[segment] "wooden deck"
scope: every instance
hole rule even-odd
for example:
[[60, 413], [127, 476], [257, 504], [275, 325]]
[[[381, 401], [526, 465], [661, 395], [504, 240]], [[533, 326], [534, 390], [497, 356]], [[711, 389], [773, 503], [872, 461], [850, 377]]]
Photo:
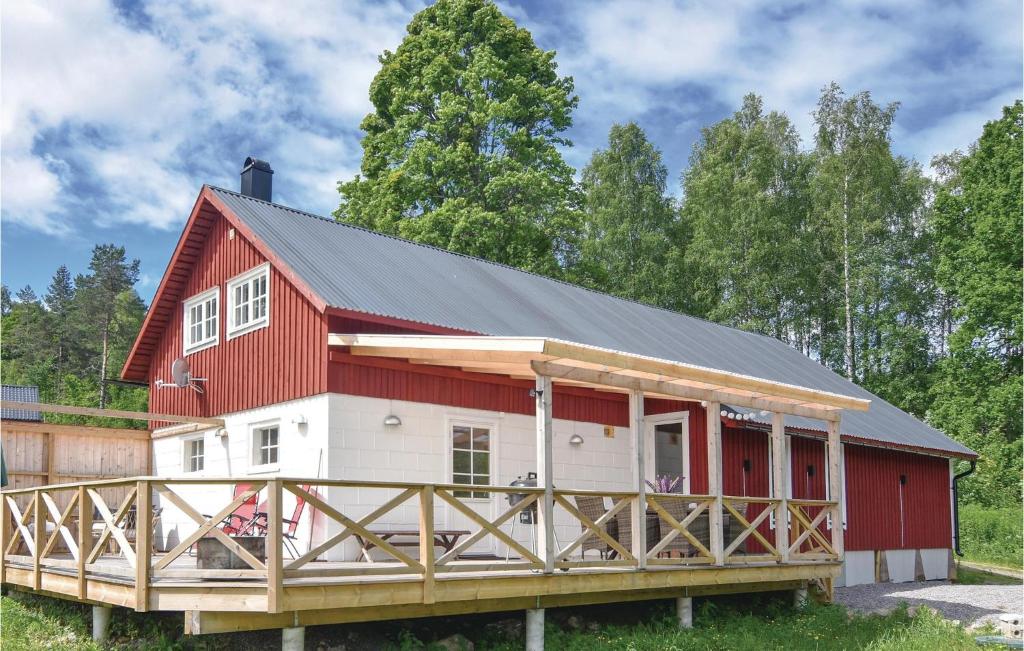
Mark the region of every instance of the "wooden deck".
[[[757, 530], [779, 505], [773, 499], [690, 495], [643, 495], [626, 492], [555, 490], [550, 515], [573, 518], [581, 531], [576, 539], [533, 552], [507, 534], [508, 523], [522, 511], [535, 504], [544, 516], [543, 489], [479, 486], [472, 491], [526, 494], [526, 498], [493, 519], [483, 518], [453, 495], [466, 486], [279, 478], [251, 480], [250, 492], [231, 498], [235, 478], [141, 479], [81, 483], [3, 492], [2, 582], [65, 599], [151, 611], [183, 611], [186, 633], [203, 633], [664, 598], [798, 588], [817, 581], [828, 591], [840, 570], [840, 557], [832, 549], [824, 519], [835, 511], [835, 503], [788, 500], [790, 527], [773, 542]], [[292, 559], [282, 545], [284, 494], [302, 498], [331, 524], [321, 542]], [[266, 559], [256, 558], [217, 527], [224, 517], [257, 492], [268, 505]], [[418, 554], [408, 555], [372, 533], [373, 524], [407, 502], [417, 507], [421, 545]], [[669, 526], [667, 536], [650, 544], [635, 530], [632, 547], [609, 537], [603, 525], [626, 508], [635, 514], [654, 513]], [[450, 551], [438, 555], [433, 547], [435, 499], [466, 515], [478, 528]], [[699, 515], [719, 502], [743, 530], [726, 545], [711, 549], [689, 530]], [[151, 509], [156, 504], [177, 510], [192, 519], [192, 529], [167, 551], [153, 551]], [[217, 538], [245, 563], [246, 569], [228, 570], [199, 569], [187, 550], [203, 536]], [[331, 488], [375, 489], [391, 496], [370, 512], [349, 516], [325, 498]], [[356, 535], [372, 540], [388, 559], [374, 563], [320, 560]], [[485, 538], [492, 538], [518, 555], [508, 561], [464, 560], [460, 555]], [[611, 506], [605, 515], [593, 521], [574, 508], [572, 496], [602, 496]], [[183, 496], [203, 486], [222, 488], [224, 503], [195, 505]], [[620, 553], [613, 559], [580, 556], [583, 542], [598, 538]], [[693, 554], [666, 558], [664, 550], [676, 539], [687, 540]], [[663, 506], [676, 499], [690, 508], [688, 517], [677, 519]], [[646, 554], [632, 554], [629, 549], [648, 549]], [[758, 553], [744, 552], [755, 545]]]

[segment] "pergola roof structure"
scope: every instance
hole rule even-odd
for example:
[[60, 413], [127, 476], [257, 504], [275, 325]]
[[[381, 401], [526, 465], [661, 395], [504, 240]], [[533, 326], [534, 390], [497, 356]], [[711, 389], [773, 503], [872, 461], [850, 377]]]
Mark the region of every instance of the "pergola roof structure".
[[869, 400], [731, 372], [568, 341], [542, 337], [352, 334], [329, 334], [328, 345], [349, 347], [351, 354], [404, 359], [416, 364], [453, 367], [468, 371], [498, 374], [531, 379], [538, 375], [549, 376], [554, 383], [623, 391], [638, 390], [649, 396], [714, 402], [836, 422], [841, 410], [868, 411]]

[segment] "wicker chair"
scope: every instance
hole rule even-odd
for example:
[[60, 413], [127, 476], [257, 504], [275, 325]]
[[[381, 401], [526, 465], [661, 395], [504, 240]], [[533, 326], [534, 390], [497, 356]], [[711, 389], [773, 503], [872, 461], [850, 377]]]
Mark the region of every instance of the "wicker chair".
[[[603, 497], [593, 496], [575, 496], [576, 508], [590, 520], [595, 522], [607, 512]], [[607, 543], [592, 532], [581, 545], [581, 556], [585, 558], [586, 550], [597, 550], [601, 558], [606, 558], [611, 549]], [[586, 532], [590, 531], [581, 521], [581, 531]], [[609, 533], [609, 525], [615, 522], [604, 525], [604, 530]]]
[[[688, 514], [687, 504], [684, 500], [675, 498], [655, 498], [659, 506], [669, 513], [677, 522], [681, 522]], [[660, 554], [671, 556], [673, 552], [683, 557], [692, 555], [695, 550], [686, 537], [680, 534], [661, 550]], [[671, 532], [675, 530], [669, 523], [659, 517], [658, 523], [659, 527], [659, 540], [664, 538]], [[692, 533], [696, 522], [690, 524], [688, 530]], [[705, 516], [705, 529], [707, 520]]]

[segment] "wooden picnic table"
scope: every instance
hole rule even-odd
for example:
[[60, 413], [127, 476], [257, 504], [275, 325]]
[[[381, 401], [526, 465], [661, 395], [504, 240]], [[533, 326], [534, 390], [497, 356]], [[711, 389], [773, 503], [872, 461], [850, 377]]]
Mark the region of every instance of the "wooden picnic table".
[[[370, 530], [371, 533], [395, 547], [418, 547], [420, 533], [416, 530]], [[434, 546], [442, 547], [446, 553], [455, 548], [460, 537], [469, 535], [471, 532], [467, 530], [447, 530], [437, 530], [433, 531]], [[370, 563], [374, 562], [368, 551], [377, 546], [359, 534], [355, 534], [361, 548], [361, 555], [365, 561]], [[390, 540], [395, 537], [412, 538], [412, 540]]]

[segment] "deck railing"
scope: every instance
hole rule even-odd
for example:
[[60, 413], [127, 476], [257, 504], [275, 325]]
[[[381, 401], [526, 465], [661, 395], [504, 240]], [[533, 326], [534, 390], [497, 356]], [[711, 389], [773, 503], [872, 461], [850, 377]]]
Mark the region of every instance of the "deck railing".
[[[268, 612], [280, 612], [284, 587], [288, 580], [325, 581], [352, 575], [411, 575], [423, 581], [423, 603], [432, 603], [435, 576], [462, 572], [495, 573], [606, 568], [618, 572], [654, 567], [825, 562], [837, 560], [825, 519], [838, 515], [835, 501], [788, 500], [788, 561], [767, 531], [781, 501], [770, 498], [722, 496], [723, 548], [716, 554], [709, 541], [709, 514], [718, 504], [715, 495], [645, 494], [642, 507], [638, 492], [553, 489], [552, 514], [544, 514], [544, 488], [281, 478], [140, 478], [37, 487], [3, 492], [2, 574], [10, 568], [31, 571], [33, 588], [44, 589], [44, 572], [77, 577], [78, 598], [86, 600], [89, 578], [110, 577], [134, 585], [136, 610], [148, 610], [150, 588], [164, 581], [246, 580], [266, 587]], [[288, 524], [284, 509], [286, 494], [290, 503], [303, 499], [308, 510], [329, 523], [322, 540], [290, 555], [283, 544]], [[222, 521], [255, 497], [264, 513], [265, 559], [259, 558], [222, 529]], [[534, 546], [512, 536], [507, 527], [527, 509], [558, 521], [563, 540], [546, 550], [539, 530]], [[240, 569], [202, 569], [182, 560], [202, 538], [215, 537], [246, 566]], [[471, 532], [441, 555], [435, 552], [435, 512], [442, 505], [470, 524]], [[185, 534], [165, 551], [156, 552], [153, 542], [155, 504], [184, 518]], [[410, 555], [375, 532], [398, 509], [405, 509], [408, 533], [418, 535], [418, 553]], [[353, 536], [374, 547], [387, 563], [313, 563], [327, 554], [336, 559]], [[373, 506], [337, 506], [335, 488], [374, 496]], [[466, 563], [464, 556], [486, 540], [510, 554]], [[463, 497], [467, 492], [475, 497], [486, 494], [499, 508], [484, 515]], [[579, 498], [600, 498], [601, 512], [585, 514]], [[644, 537], [624, 530], [630, 523], [646, 523]], [[502, 499], [511, 493], [522, 496], [514, 505]], [[412, 530], [408, 510], [415, 510], [416, 529]], [[639, 552], [635, 543], [646, 538], [646, 550]], [[598, 549], [600, 554], [584, 557], [586, 549]]]

